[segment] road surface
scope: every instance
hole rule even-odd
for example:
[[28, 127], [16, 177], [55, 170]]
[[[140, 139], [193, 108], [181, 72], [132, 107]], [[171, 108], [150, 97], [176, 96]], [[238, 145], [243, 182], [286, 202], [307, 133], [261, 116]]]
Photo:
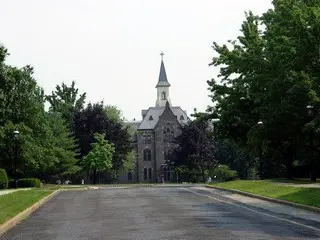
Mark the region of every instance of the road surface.
[[201, 240], [224, 239], [231, 240], [235, 239], [258, 240], [262, 239], [271, 240], [276, 239], [280, 240], [293, 239], [320, 239], [320, 215], [302, 210], [297, 210], [291, 207], [271, 203], [216, 190], [207, 190], [202, 187], [175, 187], [153, 188], [143, 188], [102, 189], [85, 191], [73, 191], [63, 192], [47, 203], [28, 218], [5, 234], [1, 239], [12, 240], [43, 239], [47, 240], [118, 239], [137, 239], [141, 240], [162, 239], [197, 239]]

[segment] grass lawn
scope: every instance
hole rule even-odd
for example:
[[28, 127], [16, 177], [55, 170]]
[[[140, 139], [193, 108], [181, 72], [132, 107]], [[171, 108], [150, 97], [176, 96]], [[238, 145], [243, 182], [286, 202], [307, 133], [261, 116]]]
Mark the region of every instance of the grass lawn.
[[212, 184], [212, 185], [228, 189], [234, 189], [243, 191], [255, 194], [273, 198], [278, 199], [285, 200], [306, 205], [314, 206], [320, 208], [320, 188], [307, 188], [278, 185], [274, 183], [274, 180], [264, 180], [260, 181], [248, 180], [238, 180], [234, 181], [217, 183]]
[[1, 224], [13, 217], [27, 208], [31, 206], [38, 201], [51, 193], [52, 193], [52, 191], [44, 190], [26, 190], [22, 191], [19, 191], [3, 195], [0, 196], [0, 224]]

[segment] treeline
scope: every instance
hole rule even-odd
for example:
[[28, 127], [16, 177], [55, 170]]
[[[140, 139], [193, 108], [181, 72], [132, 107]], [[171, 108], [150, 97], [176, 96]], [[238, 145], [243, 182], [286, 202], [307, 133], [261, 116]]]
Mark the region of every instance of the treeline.
[[262, 177], [311, 177], [314, 181], [319, 171], [319, 132], [320, 120], [319, 116], [320, 100], [320, 5], [319, 1], [309, 1], [273, 0], [273, 8], [261, 15], [256, 15], [252, 12], [246, 13], [246, 18], [241, 27], [241, 33], [236, 40], [231, 40], [221, 46], [214, 41], [213, 48], [215, 55], [211, 65], [220, 68], [218, 79], [213, 79], [208, 82], [213, 104], [205, 114], [197, 114], [197, 118], [208, 119], [220, 119], [216, 126], [218, 157], [233, 168], [237, 170], [243, 178], [248, 177], [253, 173]]
[[[273, 8], [260, 15], [248, 12], [244, 21], [241, 26], [241, 34], [234, 40], [230, 40], [224, 44], [213, 43], [214, 57], [210, 65], [219, 69], [219, 75], [208, 82], [212, 104], [205, 113], [195, 113], [196, 121], [190, 127], [185, 127], [182, 137], [178, 138], [178, 147], [175, 154], [178, 158], [173, 157], [175, 165], [187, 172], [208, 173], [211, 169], [224, 164], [237, 171], [240, 178], [262, 178], [285, 177], [292, 178], [296, 177], [316, 179], [320, 171], [319, 155], [320, 107], [320, 1], [311, 1], [273, 0]], [[198, 128], [206, 129], [201, 124], [214, 124], [211, 132], [215, 137], [208, 140], [209, 133], [201, 129], [198, 134], [194, 134]], [[211, 149], [210, 144], [215, 145], [215, 150]], [[189, 134], [189, 138], [184, 138], [185, 134]]]
[[[134, 158], [130, 144], [132, 131], [122, 125], [123, 118], [120, 110], [113, 106], [106, 105], [102, 102], [85, 104], [86, 94], [79, 92], [74, 82], [69, 86], [63, 83], [57, 86], [51, 94], [45, 95], [44, 91], [37, 83], [33, 76], [33, 68], [29, 66], [18, 68], [4, 63], [9, 51], [4, 47], [0, 45], [0, 167], [5, 169], [10, 178], [36, 177], [47, 182], [54, 182], [59, 179], [62, 181], [68, 179], [78, 182], [82, 179], [97, 181], [99, 176], [101, 181], [108, 182], [115, 181], [120, 168], [134, 168]], [[102, 162], [98, 163], [89, 154], [94, 148], [96, 142], [100, 142], [102, 149], [109, 158], [103, 158]], [[16, 130], [20, 132], [18, 141], [15, 140], [13, 132]], [[49, 104], [49, 110], [45, 109], [45, 104]]]

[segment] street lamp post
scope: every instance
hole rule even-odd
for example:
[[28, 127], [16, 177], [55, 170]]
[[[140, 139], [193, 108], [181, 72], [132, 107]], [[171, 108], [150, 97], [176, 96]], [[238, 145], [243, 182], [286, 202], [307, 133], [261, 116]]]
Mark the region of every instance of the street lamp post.
[[[314, 131], [310, 130], [309, 137], [310, 144], [309, 149], [309, 158], [311, 163], [311, 167], [310, 176], [311, 181], [316, 181], [316, 166], [313, 154], [313, 145], [314, 147], [313, 138], [313, 132]], [[310, 105], [308, 105], [306, 106], [307, 112], [307, 114], [311, 121], [314, 116], [314, 106]]]
[[15, 142], [14, 147], [14, 172], [15, 184], [15, 188], [18, 188], [17, 175], [17, 166], [18, 150], [18, 144], [19, 136], [20, 132], [17, 130], [16, 129], [13, 133], [14, 141]]
[[[259, 172], [261, 181], [263, 178], [264, 180], [264, 174], [263, 167], [264, 169], [263, 162], [263, 158], [262, 147], [262, 143], [260, 143], [259, 148]], [[259, 126], [263, 126], [263, 122], [261, 120], [257, 123]]]

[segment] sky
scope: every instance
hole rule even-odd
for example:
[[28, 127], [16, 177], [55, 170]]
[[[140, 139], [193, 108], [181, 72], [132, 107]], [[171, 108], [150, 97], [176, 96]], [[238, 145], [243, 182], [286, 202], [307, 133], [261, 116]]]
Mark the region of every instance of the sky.
[[121, 109], [126, 120], [141, 119], [141, 110], [154, 106], [156, 101], [156, 88], [161, 62], [160, 52], [164, 51], [164, 62], [170, 87], [170, 98], [173, 106], [180, 106], [191, 115], [195, 107], [199, 111], [204, 111], [210, 103], [207, 81], [218, 74], [219, 69], [208, 66], [214, 55], [212, 45], [213, 41], [223, 44], [229, 39], [234, 39], [240, 34], [239, 30], [245, 17], [245, 11], [251, 10], [256, 14], [260, 14], [272, 7], [270, 0], [123, 0], [0, 0], [0, 41], [9, 51], [10, 55], [7, 59], [7, 63], [19, 67], [30, 65], [34, 67], [34, 77], [47, 94], [53, 91], [56, 85], [64, 82], [68, 85], [74, 80], [80, 92], [87, 92], [87, 102], [97, 102], [103, 100], [106, 105], [114, 105]]

